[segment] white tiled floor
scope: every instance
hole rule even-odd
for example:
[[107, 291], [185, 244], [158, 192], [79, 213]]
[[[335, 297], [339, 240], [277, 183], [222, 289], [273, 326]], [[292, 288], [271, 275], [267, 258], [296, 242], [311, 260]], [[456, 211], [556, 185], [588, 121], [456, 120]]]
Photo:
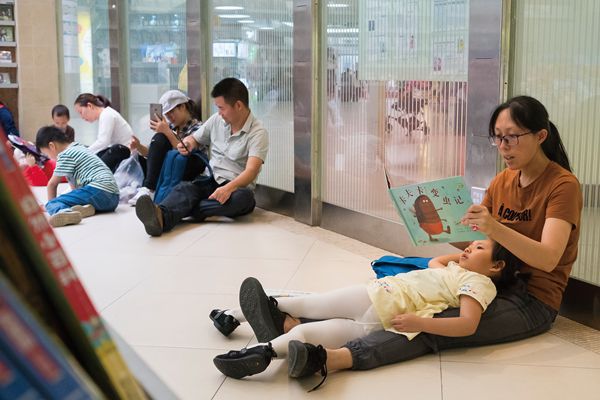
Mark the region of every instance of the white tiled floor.
[[212, 325], [207, 315], [212, 308], [235, 306], [239, 285], [246, 276], [254, 276], [261, 280], [266, 288], [284, 288], [305, 291], [320, 291], [363, 282], [372, 277], [369, 262], [387, 252], [327, 231], [302, 225], [289, 218], [261, 210], [235, 222], [210, 222], [202, 224], [183, 224], [174, 231], [159, 238], [151, 238], [146, 235], [132, 208], [120, 206], [116, 213], [99, 215], [86, 219], [79, 225], [55, 229], [93, 301], [103, 316], [171, 388], [181, 399], [285, 399], [303, 398], [362, 399], [366, 398], [439, 399], [585, 399], [596, 398], [600, 392], [600, 355], [573, 344], [550, 333], [526, 341], [474, 349], [449, 351], [370, 371], [331, 373], [322, 389], [307, 395], [306, 390], [319, 381], [317, 377], [299, 380], [288, 380], [284, 361], [275, 361], [265, 373], [242, 380], [227, 379], [214, 368], [211, 358], [227, 350], [241, 348], [254, 339], [249, 327], [243, 325], [229, 338], [222, 337]]

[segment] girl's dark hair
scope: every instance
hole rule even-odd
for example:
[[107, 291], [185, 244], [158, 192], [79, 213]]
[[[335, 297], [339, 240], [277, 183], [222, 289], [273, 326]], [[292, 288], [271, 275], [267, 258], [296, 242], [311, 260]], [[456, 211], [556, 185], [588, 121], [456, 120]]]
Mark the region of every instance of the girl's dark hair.
[[499, 291], [505, 289], [516, 284], [520, 280], [527, 281], [529, 274], [522, 274], [520, 271], [522, 265], [522, 261], [504, 247], [497, 242], [494, 241], [494, 245], [492, 251], [492, 262], [500, 261], [504, 261], [505, 265], [500, 274], [500, 276], [493, 279], [494, 283]]
[[217, 83], [213, 88], [210, 95], [214, 98], [222, 96], [227, 104], [234, 105], [236, 101], [241, 101], [248, 109], [249, 105], [249, 96], [248, 91], [243, 82], [236, 78], [228, 77], [230, 78], [225, 78]]
[[84, 107], [90, 103], [96, 106], [101, 107], [108, 107], [112, 104], [109, 99], [102, 95], [96, 95], [89, 93], [82, 93], [75, 100], [74, 104]]
[[54, 126], [44, 126], [37, 131], [36, 138], [36, 147], [39, 149], [44, 148], [48, 148], [50, 142], [67, 143], [71, 143], [68, 138], [65, 132]]
[[191, 117], [196, 119], [200, 119], [200, 116], [198, 112], [199, 108], [199, 106], [191, 99], [190, 99], [185, 103], [180, 104], [176, 107], [182, 106], [183, 105], [191, 116]]
[[503, 110], [508, 109], [512, 120], [520, 127], [532, 132], [537, 132], [545, 128], [548, 133], [546, 140], [541, 144], [542, 149], [547, 157], [569, 171], [571, 171], [571, 166], [557, 127], [549, 120], [548, 112], [542, 103], [530, 96], [517, 96], [498, 106], [492, 114], [489, 124], [489, 137], [495, 136], [495, 127], [498, 116]]
[[51, 114], [52, 117], [57, 116], [64, 116], [68, 118], [66, 119], [70, 119], [70, 114], [69, 110], [66, 106], [62, 104], [57, 104], [59, 105], [55, 105], [52, 109]]

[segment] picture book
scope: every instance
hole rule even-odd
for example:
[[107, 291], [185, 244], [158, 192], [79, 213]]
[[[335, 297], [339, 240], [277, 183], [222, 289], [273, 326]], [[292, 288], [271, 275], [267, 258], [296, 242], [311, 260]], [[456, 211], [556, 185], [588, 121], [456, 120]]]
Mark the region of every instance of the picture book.
[[36, 146], [32, 143], [25, 140], [18, 136], [8, 134], [7, 136], [10, 143], [13, 148], [21, 150], [24, 154], [31, 154], [39, 161], [44, 162], [49, 159], [38, 150]]
[[389, 192], [395, 206], [402, 219], [414, 246], [419, 246], [440, 243], [469, 241], [485, 239], [483, 234], [474, 230], [469, 226], [462, 225], [460, 221], [469, 206], [473, 204], [468, 190], [462, 177], [458, 176], [438, 180], [389, 188]]

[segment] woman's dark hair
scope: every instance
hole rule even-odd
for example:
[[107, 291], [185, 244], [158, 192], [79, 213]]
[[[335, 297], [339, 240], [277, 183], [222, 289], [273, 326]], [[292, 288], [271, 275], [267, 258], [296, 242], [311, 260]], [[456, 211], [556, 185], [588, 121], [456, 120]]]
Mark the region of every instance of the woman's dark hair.
[[525, 96], [517, 96], [498, 106], [492, 114], [489, 124], [489, 137], [495, 136], [495, 127], [498, 116], [503, 110], [508, 109], [512, 120], [520, 127], [532, 132], [537, 132], [545, 128], [548, 133], [546, 140], [541, 144], [542, 149], [547, 157], [569, 171], [572, 171], [569, 160], [557, 128], [549, 119], [548, 113], [543, 104], [533, 97]]
[[175, 107], [177, 107], [184, 106], [188, 112], [191, 116], [191, 117], [200, 120], [199, 107], [192, 99], [189, 99], [186, 103], [182, 103]]
[[65, 132], [54, 126], [44, 126], [37, 131], [36, 138], [36, 147], [39, 149], [44, 148], [48, 148], [50, 142], [67, 143], [71, 143], [68, 138]]
[[216, 98], [222, 96], [227, 104], [233, 106], [236, 101], [241, 101], [248, 109], [249, 105], [249, 95], [246, 86], [238, 79], [230, 77], [229, 78], [225, 78], [216, 84], [211, 91], [211, 97]]
[[89, 93], [82, 93], [75, 100], [74, 104], [84, 107], [90, 103], [96, 106], [101, 107], [108, 107], [112, 104], [109, 99], [102, 95], [96, 95]]
[[62, 104], [58, 104], [53, 107], [51, 113], [51, 117], [59, 116], [57, 117], [64, 116], [68, 119], [70, 119], [70, 114], [69, 110], [66, 106]]
[[514, 285], [520, 280], [522, 280], [526, 282], [529, 276], [528, 274], [522, 274], [520, 271], [522, 265], [522, 261], [504, 247], [497, 242], [494, 241], [492, 252], [492, 262], [500, 261], [504, 261], [505, 265], [500, 274], [500, 276], [493, 279], [494, 283], [498, 290], [502, 290]]

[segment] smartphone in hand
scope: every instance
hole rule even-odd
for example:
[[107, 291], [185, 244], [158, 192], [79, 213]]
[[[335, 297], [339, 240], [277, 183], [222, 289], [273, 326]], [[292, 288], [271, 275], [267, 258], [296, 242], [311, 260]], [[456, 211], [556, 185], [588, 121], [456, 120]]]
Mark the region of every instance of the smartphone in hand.
[[176, 138], [182, 145], [188, 153], [188, 155], [191, 154], [191, 153], [188, 147], [187, 146], [175, 131], [172, 131], [174, 136], [176, 137]]
[[159, 120], [163, 118], [162, 105], [157, 103], [151, 103], [149, 107], [149, 109], [150, 119], [158, 122]]

